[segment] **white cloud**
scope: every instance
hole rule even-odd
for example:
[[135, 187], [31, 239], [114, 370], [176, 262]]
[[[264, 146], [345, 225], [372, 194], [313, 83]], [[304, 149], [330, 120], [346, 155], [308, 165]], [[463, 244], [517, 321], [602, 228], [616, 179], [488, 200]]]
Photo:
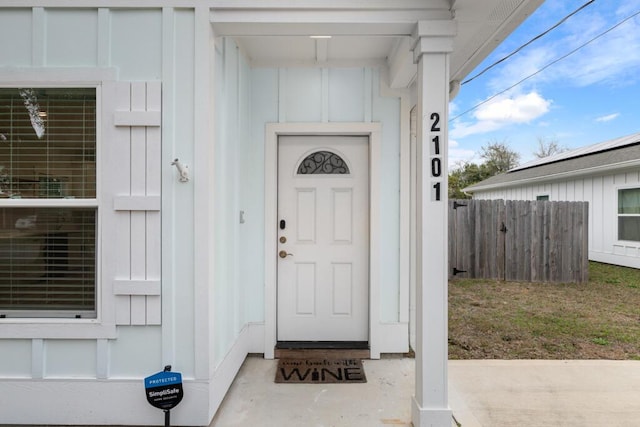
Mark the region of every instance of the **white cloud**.
[[615, 12], [616, 16], [623, 17], [627, 16], [635, 12], [637, 12], [640, 6], [640, 1], [636, 0], [626, 0], [621, 2], [617, 5], [617, 9]]
[[585, 48], [583, 52], [562, 66], [560, 70], [568, 80], [579, 86], [587, 86], [592, 84], [603, 83], [616, 86], [637, 82], [637, 69], [640, 65], [640, 26], [627, 22], [602, 38]]
[[[608, 2], [594, 4], [572, 17], [555, 30], [532, 44], [489, 72], [486, 86], [494, 94], [521, 82], [518, 86], [520, 91], [528, 91], [542, 84], [559, 84], [563, 86], [583, 87], [596, 84], [604, 84], [610, 86], [630, 85], [639, 82], [640, 76], [637, 71], [640, 66], [640, 17], [636, 16], [615, 28], [616, 24], [638, 12], [640, 1], [636, 0], [616, 1], [617, 10]], [[549, 5], [542, 6], [549, 15], [540, 15], [536, 25], [529, 29], [530, 33], [516, 39], [497, 54], [494, 60], [504, 56], [532, 37], [557, 22], [558, 18], [567, 14], [573, 7], [563, 2], [564, 12]], [[539, 70], [548, 66], [543, 72]]]
[[514, 123], [526, 123], [548, 112], [551, 102], [543, 98], [536, 92], [530, 92], [530, 93], [513, 97], [498, 98], [480, 107], [477, 111], [475, 115], [478, 120]]
[[541, 76], [536, 76], [536, 78], [528, 79], [556, 57], [556, 52], [552, 49], [548, 47], [542, 46], [543, 47], [531, 48], [511, 58], [500, 68], [493, 73], [493, 77], [488, 82], [488, 89], [495, 93], [502, 91], [522, 81], [527, 78], [523, 83], [525, 88], [530, 86]]
[[460, 110], [459, 105], [454, 101], [450, 101], [449, 104], [449, 117], [457, 115]]
[[599, 117], [594, 120], [597, 122], [607, 122], [615, 119], [621, 114], [617, 113], [612, 113], [614, 114], [611, 114]]
[[476, 156], [476, 152], [474, 150], [459, 148], [459, 144], [456, 140], [450, 139], [448, 144], [449, 148], [448, 155], [448, 165], [449, 171], [461, 164], [466, 162], [470, 162], [474, 160]]
[[514, 97], [504, 96], [498, 97], [479, 107], [474, 113], [475, 123], [471, 123], [459, 121], [454, 121], [450, 134], [455, 138], [460, 138], [471, 135], [485, 133], [497, 130], [513, 124], [528, 123], [542, 116], [548, 112], [552, 101], [544, 98], [534, 91], [526, 94], [513, 96]]
[[449, 152], [448, 166], [449, 170], [454, 168], [461, 164], [472, 162], [476, 161], [476, 153], [474, 150], [456, 149]]

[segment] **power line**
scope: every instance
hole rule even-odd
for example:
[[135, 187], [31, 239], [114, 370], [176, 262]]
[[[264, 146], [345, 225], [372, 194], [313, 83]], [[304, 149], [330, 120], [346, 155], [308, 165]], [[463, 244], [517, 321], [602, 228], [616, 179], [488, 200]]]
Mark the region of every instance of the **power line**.
[[524, 78], [507, 88], [495, 94], [465, 111], [450, 119], [449, 121], [453, 121], [462, 116], [472, 111], [494, 99], [500, 95], [510, 90], [540, 73], [551, 66], [564, 59], [598, 39], [612, 31], [624, 23], [633, 18], [640, 15], [640, 11], [638, 11], [619, 22], [605, 31], [601, 33], [564, 55], [551, 62], [540, 69]]
[[535, 41], [541, 38], [553, 30], [561, 25], [571, 17], [595, 2], [595, 0], [590, 0], [574, 11], [568, 15], [551, 27], [519, 47], [511, 53], [490, 65], [475, 75], [462, 82], [461, 85], [463, 85], [470, 82], [506, 60], [519, 52], [526, 47], [531, 44]]

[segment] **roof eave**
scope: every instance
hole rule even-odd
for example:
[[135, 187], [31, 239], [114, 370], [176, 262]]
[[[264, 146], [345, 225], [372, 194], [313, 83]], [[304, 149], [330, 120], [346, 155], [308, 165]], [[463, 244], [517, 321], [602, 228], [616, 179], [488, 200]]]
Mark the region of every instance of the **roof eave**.
[[[543, 0], [523, 0], [509, 16], [499, 21], [493, 21], [488, 20], [488, 16], [482, 16], [483, 22], [483, 27], [491, 26], [492, 22], [496, 24], [494, 31], [490, 35], [483, 37], [482, 43], [473, 51], [466, 54], [466, 58], [462, 57], [457, 60], [452, 60], [451, 81], [461, 81], [470, 73], [492, 52], [545, 1]], [[464, 2], [454, 2], [453, 11], [456, 19], [459, 23], [459, 27], [464, 26], [469, 17], [464, 11], [458, 11], [456, 5], [464, 5]], [[475, 21], [475, 11], [471, 15], [471, 19]], [[492, 10], [487, 10], [487, 14], [491, 15]], [[461, 30], [458, 37], [463, 37]]]
[[464, 192], [472, 194], [478, 191], [484, 191], [516, 187], [525, 185], [541, 183], [554, 181], [567, 180], [589, 175], [601, 175], [610, 172], [633, 168], [640, 167], [640, 159], [634, 159], [628, 161], [571, 171], [552, 174], [506, 182], [497, 183], [484, 185], [480, 184], [468, 187], [463, 189]]

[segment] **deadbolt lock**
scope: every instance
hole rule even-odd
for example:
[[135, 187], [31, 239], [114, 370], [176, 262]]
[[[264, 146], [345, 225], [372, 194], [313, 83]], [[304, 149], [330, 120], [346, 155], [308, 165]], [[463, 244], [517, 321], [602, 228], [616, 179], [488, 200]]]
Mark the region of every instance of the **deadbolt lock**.
[[287, 240], [285, 236], [281, 236], [279, 239], [280, 243], [286, 243]]

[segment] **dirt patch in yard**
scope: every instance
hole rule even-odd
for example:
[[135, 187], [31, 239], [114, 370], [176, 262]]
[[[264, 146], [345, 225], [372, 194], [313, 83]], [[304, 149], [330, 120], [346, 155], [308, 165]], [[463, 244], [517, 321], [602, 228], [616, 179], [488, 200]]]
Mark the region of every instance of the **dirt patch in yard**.
[[576, 284], [523, 283], [460, 279], [449, 282], [449, 359], [640, 359], [640, 270], [590, 262], [589, 283], [580, 285]]

